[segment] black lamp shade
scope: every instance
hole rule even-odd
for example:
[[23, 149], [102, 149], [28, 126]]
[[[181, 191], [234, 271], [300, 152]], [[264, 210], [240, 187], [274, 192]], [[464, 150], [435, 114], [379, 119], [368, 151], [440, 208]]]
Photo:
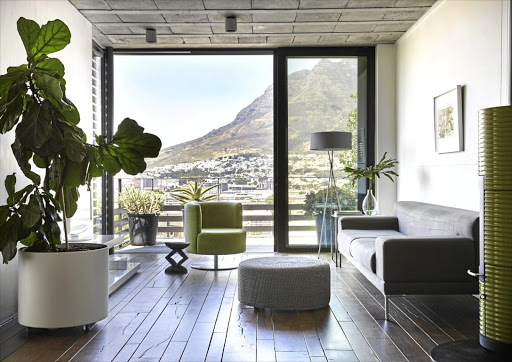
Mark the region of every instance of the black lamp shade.
[[310, 143], [310, 150], [348, 150], [352, 149], [352, 134], [349, 132], [339, 132], [334, 131], [330, 132], [316, 132], [311, 134]]

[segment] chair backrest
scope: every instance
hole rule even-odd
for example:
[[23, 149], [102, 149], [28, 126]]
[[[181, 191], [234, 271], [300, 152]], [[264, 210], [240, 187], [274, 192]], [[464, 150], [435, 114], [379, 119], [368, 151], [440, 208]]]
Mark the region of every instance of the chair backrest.
[[202, 222], [202, 228], [242, 228], [243, 219], [242, 204], [234, 202], [203, 202], [199, 203], [201, 208]]

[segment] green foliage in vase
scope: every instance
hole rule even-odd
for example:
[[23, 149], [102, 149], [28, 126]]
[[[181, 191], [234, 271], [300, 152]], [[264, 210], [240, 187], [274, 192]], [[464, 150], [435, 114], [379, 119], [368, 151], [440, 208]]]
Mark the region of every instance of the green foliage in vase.
[[199, 183], [196, 181], [187, 183], [183, 188], [177, 188], [171, 191], [171, 195], [177, 200], [183, 204], [194, 201], [210, 201], [216, 199], [218, 195], [214, 194], [206, 195], [207, 192], [219, 185], [214, 185], [209, 187], [203, 188], [205, 182]]
[[[76, 213], [79, 195], [78, 188], [83, 185], [90, 185], [92, 178], [102, 176], [104, 171], [114, 175], [122, 170], [134, 176], [146, 169], [145, 157], [158, 157], [162, 141], [156, 136], [148, 133], [132, 119], [126, 118], [119, 126], [115, 135], [109, 140], [104, 136], [96, 136], [95, 144], [88, 143], [84, 132], [78, 125], [80, 118], [78, 110], [66, 94], [65, 68], [61, 61], [48, 55], [63, 49], [69, 44], [71, 37], [70, 29], [60, 20], [51, 21], [40, 27], [36, 22], [20, 17], [17, 23], [17, 28], [27, 54], [27, 63], [16, 67], [9, 67], [6, 74], [0, 76], [0, 133], [5, 134], [15, 129], [14, 143], [10, 146], [20, 169], [32, 183], [17, 191], [15, 173], [6, 177], [5, 184], [8, 196], [6, 204], [0, 206], [0, 247], [4, 264], [15, 257], [19, 240], [33, 251], [55, 251], [61, 242], [61, 232], [57, 222]], [[33, 165], [43, 170], [44, 179], [31, 169]], [[69, 247], [65, 229], [66, 251]]]
[[343, 170], [347, 175], [352, 184], [354, 185], [356, 181], [364, 177], [368, 178], [369, 182], [369, 190], [371, 191], [376, 178], [380, 178], [381, 174], [387, 177], [394, 182], [393, 176], [399, 176], [396, 172], [392, 170], [398, 163], [397, 159], [390, 158], [386, 158], [388, 152], [385, 152], [383, 156], [379, 162], [374, 166], [369, 166], [364, 169], [361, 169], [349, 166], [345, 166]]
[[147, 191], [129, 187], [131, 188], [125, 188], [119, 195], [118, 203], [120, 207], [126, 209], [129, 213], [136, 214], [158, 214], [162, 209], [164, 202], [163, 194], [159, 192]]

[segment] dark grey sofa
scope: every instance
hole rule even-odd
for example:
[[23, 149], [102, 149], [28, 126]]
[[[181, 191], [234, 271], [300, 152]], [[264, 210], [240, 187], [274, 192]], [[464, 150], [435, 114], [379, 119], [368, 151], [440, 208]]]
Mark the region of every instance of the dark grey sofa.
[[478, 270], [479, 212], [418, 202], [402, 201], [395, 204], [394, 216], [348, 216], [339, 219], [338, 238], [340, 252], [373, 284], [385, 295], [385, 318], [388, 319], [388, 296], [408, 294], [478, 294], [478, 280], [468, 275], [467, 270]]

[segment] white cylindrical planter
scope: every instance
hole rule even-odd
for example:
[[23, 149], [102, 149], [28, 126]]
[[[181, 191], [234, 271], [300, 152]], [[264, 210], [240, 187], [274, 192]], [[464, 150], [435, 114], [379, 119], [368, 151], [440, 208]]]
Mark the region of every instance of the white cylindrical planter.
[[92, 324], [106, 318], [108, 313], [108, 249], [106, 245], [88, 244], [81, 245], [98, 248], [93, 250], [68, 252], [27, 252], [25, 247], [19, 250], [18, 295], [18, 320], [21, 325], [37, 328], [60, 328]]

